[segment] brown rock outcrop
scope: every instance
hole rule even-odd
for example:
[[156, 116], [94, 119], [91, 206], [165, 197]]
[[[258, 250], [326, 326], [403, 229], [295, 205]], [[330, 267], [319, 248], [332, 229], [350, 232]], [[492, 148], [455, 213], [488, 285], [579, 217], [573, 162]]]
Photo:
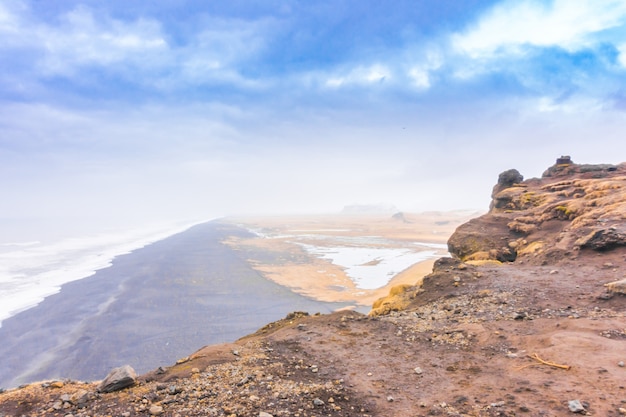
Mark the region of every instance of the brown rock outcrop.
[[548, 168], [540, 179], [534, 178], [524, 181], [522, 176], [515, 170], [506, 171], [501, 174], [492, 194], [492, 201], [488, 213], [459, 227], [448, 241], [449, 252], [463, 261], [476, 262], [491, 260], [502, 262], [512, 262], [518, 259], [528, 259], [543, 263], [556, 261], [564, 256], [575, 256], [582, 250], [606, 251], [621, 246], [626, 246], [626, 163], [615, 165], [604, 164], [598, 165], [574, 164], [569, 157], [560, 157], [554, 166]]

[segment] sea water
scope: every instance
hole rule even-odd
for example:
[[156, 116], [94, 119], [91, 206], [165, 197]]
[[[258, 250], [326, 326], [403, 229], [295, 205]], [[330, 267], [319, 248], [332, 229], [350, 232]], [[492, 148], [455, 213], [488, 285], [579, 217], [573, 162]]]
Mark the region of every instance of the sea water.
[[132, 228], [126, 228], [115, 231], [98, 232], [94, 231], [84, 235], [63, 236], [58, 234], [54, 237], [40, 240], [32, 239], [33, 233], [25, 240], [16, 239], [16, 235], [0, 237], [0, 328], [2, 321], [20, 312], [35, 306], [45, 298], [58, 292], [63, 284], [91, 276], [98, 270], [108, 267], [116, 256], [129, 253], [147, 245], [183, 231], [194, 225], [207, 221], [192, 221], [186, 220]]

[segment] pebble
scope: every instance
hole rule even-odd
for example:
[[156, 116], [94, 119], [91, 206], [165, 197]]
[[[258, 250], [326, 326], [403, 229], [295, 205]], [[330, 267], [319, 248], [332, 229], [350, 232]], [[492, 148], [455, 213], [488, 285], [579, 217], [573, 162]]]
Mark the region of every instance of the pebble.
[[569, 410], [574, 413], [581, 413], [585, 411], [585, 409], [580, 401], [581, 400], [569, 400], [568, 403]]
[[316, 398], [313, 400], [313, 404], [316, 406], [321, 406], [325, 405], [324, 401], [320, 400], [322, 399]]
[[626, 408], [619, 408], [618, 410], [620, 414], [626, 415]]
[[548, 273], [551, 275], [558, 274], [558, 270], [552, 270]]
[[64, 384], [62, 381], [55, 381], [50, 384], [50, 387], [55, 388], [61, 388], [65, 385]]
[[624, 367], [625, 365], [624, 361], [620, 361], [619, 363], [618, 361], [618, 366], [620, 367]]
[[392, 396], [387, 396], [387, 400], [388, 402], [392, 402], [394, 401], [394, 397]]
[[260, 413], [259, 411], [259, 417], [273, 417], [273, 415], [266, 412], [261, 411]]
[[421, 367], [418, 367], [414, 368], [415, 373], [419, 375], [420, 375], [424, 372], [423, 371]]
[[163, 407], [156, 405], [152, 405], [149, 410], [149, 414], [152, 415], [158, 416], [164, 413]]

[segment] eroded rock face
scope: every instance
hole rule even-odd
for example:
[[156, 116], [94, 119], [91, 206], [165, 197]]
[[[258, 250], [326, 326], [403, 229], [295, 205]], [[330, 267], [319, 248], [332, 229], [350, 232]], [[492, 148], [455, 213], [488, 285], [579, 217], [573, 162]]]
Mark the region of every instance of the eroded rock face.
[[580, 165], [572, 163], [558, 163], [547, 169], [540, 180], [535, 178], [524, 181], [522, 176], [515, 170], [509, 170], [502, 173], [494, 187], [489, 212], [459, 227], [448, 241], [449, 252], [463, 261], [478, 262], [489, 260], [511, 262], [521, 258], [527, 258], [543, 262], [565, 256], [574, 256], [581, 250], [605, 251], [626, 245], [626, 162], [619, 165]]

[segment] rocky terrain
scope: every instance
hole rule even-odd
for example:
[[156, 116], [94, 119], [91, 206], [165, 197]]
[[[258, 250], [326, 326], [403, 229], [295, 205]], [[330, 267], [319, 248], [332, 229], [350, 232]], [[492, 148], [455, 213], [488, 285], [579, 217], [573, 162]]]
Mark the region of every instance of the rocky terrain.
[[626, 415], [626, 298], [624, 292], [626, 249], [626, 165], [578, 165], [563, 157], [539, 179], [524, 180], [514, 169], [500, 174], [489, 213], [460, 226], [448, 242], [452, 258], [441, 258], [420, 284], [394, 287], [388, 296], [376, 301], [369, 316], [344, 310], [326, 316], [297, 312], [231, 344], [206, 347], [170, 366], [136, 377], [127, 369], [125, 388], [111, 391], [107, 382], [43, 381], [0, 393], [0, 416], [136, 416], [140, 415], [195, 416], [561, 416], [577, 414], [607, 416]]

